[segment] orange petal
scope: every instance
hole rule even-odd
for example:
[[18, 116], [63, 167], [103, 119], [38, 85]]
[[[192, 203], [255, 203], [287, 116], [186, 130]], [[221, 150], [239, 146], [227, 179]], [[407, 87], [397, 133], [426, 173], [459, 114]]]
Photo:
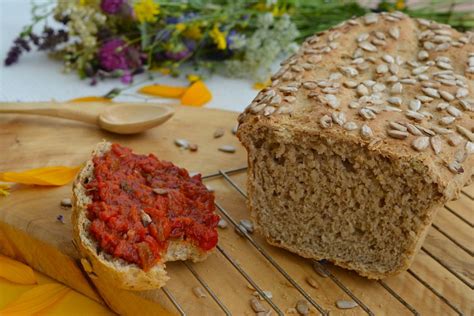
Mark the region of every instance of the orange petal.
[[23, 293], [23, 294], [0, 311], [0, 315], [4, 316], [7, 315], [33, 315], [53, 305], [65, 296], [70, 290], [68, 287], [58, 283], [51, 283], [37, 286]]
[[66, 184], [73, 180], [80, 168], [81, 167], [70, 167], [59, 166], [55, 167], [48, 167], [33, 169], [21, 172], [6, 172], [0, 173], [0, 181], [11, 182], [34, 185], [57, 186], [61, 186]]
[[141, 88], [137, 91], [140, 93], [156, 96], [170, 98], [180, 98], [185, 92], [187, 88], [183, 87], [172, 86], [160, 85], [149, 85]]
[[31, 285], [37, 283], [36, 277], [32, 269], [28, 266], [20, 262], [7, 257], [0, 254], [0, 277], [1, 277], [15, 283], [25, 285]]
[[202, 106], [208, 102], [212, 99], [212, 94], [204, 83], [203, 81], [196, 81], [188, 88], [181, 98], [181, 103], [184, 105], [198, 106]]
[[112, 102], [112, 99], [103, 97], [89, 96], [85, 96], [87, 97], [73, 98], [75, 99], [68, 100], [68, 102], [72, 103], [76, 103], [95, 102]]

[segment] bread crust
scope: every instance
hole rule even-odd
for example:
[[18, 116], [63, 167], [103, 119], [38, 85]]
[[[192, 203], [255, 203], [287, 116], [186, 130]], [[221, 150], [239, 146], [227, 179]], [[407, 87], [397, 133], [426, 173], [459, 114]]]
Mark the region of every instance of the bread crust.
[[87, 218], [87, 205], [92, 202], [85, 189], [84, 184], [90, 181], [93, 177], [94, 166], [92, 158], [96, 156], [101, 156], [110, 150], [111, 143], [104, 141], [96, 145], [91, 155], [91, 157], [85, 164], [73, 183], [72, 196], [73, 209], [72, 214], [73, 238], [79, 250], [82, 257], [81, 261], [86, 272], [93, 277], [96, 277], [107, 283], [119, 288], [138, 291], [159, 288], [165, 285], [169, 277], [167, 276], [165, 263], [169, 261], [190, 260], [197, 262], [204, 260], [212, 251], [204, 251], [192, 244], [181, 240], [175, 241], [170, 241], [166, 253], [162, 256], [161, 260], [152, 267], [149, 271], [145, 271], [135, 264], [131, 264], [121, 259], [113, 257], [100, 250], [96, 242], [89, 233], [88, 229], [90, 222]]

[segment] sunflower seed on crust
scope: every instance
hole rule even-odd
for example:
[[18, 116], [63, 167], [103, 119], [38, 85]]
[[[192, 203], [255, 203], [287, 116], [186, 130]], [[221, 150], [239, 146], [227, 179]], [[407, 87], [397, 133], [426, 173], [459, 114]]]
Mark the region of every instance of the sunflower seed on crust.
[[463, 140], [463, 138], [458, 134], [452, 133], [454, 134], [451, 134], [447, 135], [447, 141], [449, 145], [454, 146], [454, 147], [459, 145]]
[[454, 96], [450, 93], [446, 91], [442, 90], [439, 90], [439, 93], [441, 97], [442, 98], [446, 101], [450, 101], [454, 100]]
[[431, 125], [431, 130], [432, 130], [437, 134], [444, 135], [453, 133], [453, 130], [441, 127], [434, 125], [432, 127]]
[[442, 141], [440, 136], [435, 136], [430, 138], [430, 142], [431, 146], [436, 154], [438, 155], [442, 150]]
[[346, 121], [346, 117], [344, 112], [333, 112], [332, 115], [332, 120], [337, 124], [341, 126], [343, 126]]
[[472, 142], [468, 141], [465, 146], [465, 147], [467, 154], [474, 154], [474, 142]]
[[403, 139], [407, 138], [409, 134], [406, 132], [395, 130], [388, 130], [387, 133], [390, 137], [398, 139]]
[[332, 127], [333, 122], [331, 117], [329, 115], [325, 115], [321, 117], [319, 122], [322, 127], [324, 128], [328, 128]]
[[405, 132], [407, 131], [407, 128], [404, 126], [396, 122], [392, 121], [388, 123], [390, 124], [389, 125], [392, 129]]
[[308, 285], [309, 285], [314, 288], [318, 289], [319, 287], [319, 285], [315, 279], [311, 277], [306, 277], [305, 279]]
[[362, 138], [367, 139], [369, 139], [373, 137], [373, 132], [371, 128], [368, 125], [364, 124], [363, 124], [361, 128], [361, 134]]
[[218, 128], [214, 131], [213, 136], [215, 138], [219, 138], [223, 136], [225, 132], [223, 128]]
[[425, 60], [429, 58], [429, 53], [427, 51], [423, 50], [422, 50], [418, 52], [417, 58], [420, 60]]
[[445, 116], [441, 118], [439, 122], [440, 122], [441, 125], [449, 125], [453, 123], [454, 123], [454, 122], [456, 118], [452, 116]]
[[422, 136], [423, 134], [417, 127], [411, 124], [407, 123], [406, 126], [408, 131], [413, 135], [418, 136]]
[[350, 122], [346, 122], [343, 126], [344, 129], [350, 131], [356, 130], [358, 127], [356, 123], [351, 121]]
[[464, 149], [460, 149], [456, 151], [454, 157], [456, 162], [462, 163], [467, 159], [468, 155]]
[[449, 170], [455, 174], [460, 174], [464, 173], [464, 170], [462, 166], [459, 162], [455, 161], [454, 161], [449, 164], [448, 165]]
[[358, 113], [365, 119], [367, 120], [374, 119], [376, 118], [376, 114], [371, 110], [366, 108], [361, 108]]
[[183, 139], [175, 139], [174, 142], [176, 146], [186, 149], [189, 147], [189, 142], [187, 140]]
[[370, 52], [376, 52], [378, 50], [376, 46], [375, 46], [369, 42], [365, 41], [358, 43], [358, 45], [359, 47], [364, 50]]
[[416, 111], [420, 110], [421, 106], [421, 101], [417, 99], [416, 99], [409, 101], [409, 107], [411, 110], [416, 112]]
[[420, 125], [415, 125], [417, 128], [425, 134], [429, 136], [435, 136], [436, 134], [435, 132], [430, 129], [427, 128]]
[[60, 206], [65, 207], [72, 207], [72, 202], [71, 198], [65, 198], [60, 201]]
[[361, 96], [368, 95], [369, 93], [369, 91], [367, 87], [363, 84], [360, 84], [358, 85], [356, 90], [358, 95]]
[[436, 98], [440, 98], [440, 95], [437, 89], [429, 88], [422, 88], [422, 91], [427, 95], [430, 97]]
[[422, 136], [413, 140], [412, 145], [413, 148], [418, 151], [423, 151], [429, 146], [430, 142], [430, 141], [429, 137], [423, 136]]
[[469, 90], [465, 88], [459, 88], [456, 93], [456, 98], [459, 99], [463, 98], [468, 96], [469, 92]]
[[392, 86], [390, 91], [391, 91], [392, 94], [401, 94], [403, 89], [402, 83], [398, 82], [396, 83]]
[[402, 102], [402, 99], [399, 97], [391, 97], [386, 100], [391, 104], [400, 106]]
[[460, 134], [468, 139], [469, 141], [474, 142], [474, 133], [471, 132], [466, 128], [460, 125], [456, 125], [457, 130], [459, 133]]
[[398, 39], [400, 35], [400, 29], [397, 27], [391, 27], [388, 32], [391, 37], [395, 39]]
[[425, 117], [424, 115], [418, 112], [416, 112], [411, 110], [407, 110], [405, 113], [406, 116], [417, 121], [422, 121]]
[[448, 109], [446, 109], [449, 114], [457, 118], [462, 116], [462, 112], [458, 109], [455, 107], [451, 105], [446, 108]]

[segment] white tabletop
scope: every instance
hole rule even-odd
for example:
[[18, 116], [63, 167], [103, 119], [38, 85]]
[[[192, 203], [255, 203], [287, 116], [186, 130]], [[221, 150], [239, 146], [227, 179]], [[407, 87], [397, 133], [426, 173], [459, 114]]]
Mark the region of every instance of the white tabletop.
[[[37, 101], [54, 100], [61, 101], [84, 96], [101, 96], [116, 87], [126, 87], [117, 78], [99, 82], [95, 87], [89, 85], [89, 80], [82, 80], [74, 73], [66, 74], [62, 73], [62, 62], [50, 59], [45, 52], [31, 52], [22, 55], [19, 63], [5, 68], [3, 61], [13, 41], [21, 31], [23, 26], [30, 23], [30, 0], [0, 0], [0, 55], [1, 59], [0, 72], [0, 101]], [[206, 105], [208, 107], [239, 111], [249, 104], [257, 92], [252, 87], [252, 81], [226, 78], [219, 76], [213, 76], [205, 81], [212, 93], [214, 99]], [[186, 85], [187, 81], [183, 78], [179, 79], [161, 76], [157, 74], [153, 83], [176, 85]], [[134, 93], [138, 88], [132, 88], [127, 91], [127, 95], [121, 96], [115, 100], [122, 101], [134, 100], [139, 101], [142, 97]], [[149, 102], [162, 102], [167, 99], [150, 98]], [[135, 80], [143, 80], [141, 76]]]

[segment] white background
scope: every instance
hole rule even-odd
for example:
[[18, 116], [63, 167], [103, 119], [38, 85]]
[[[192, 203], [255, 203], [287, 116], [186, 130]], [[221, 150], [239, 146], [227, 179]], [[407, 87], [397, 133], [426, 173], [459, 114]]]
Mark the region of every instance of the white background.
[[[0, 56], [1, 60], [0, 71], [0, 101], [43, 101], [52, 100], [63, 101], [82, 96], [99, 96], [103, 95], [115, 87], [124, 87], [120, 80], [114, 79], [99, 82], [97, 86], [91, 87], [88, 80], [80, 80], [75, 73], [66, 74], [62, 73], [62, 62], [50, 59], [45, 52], [32, 52], [24, 54], [20, 57], [20, 62], [9, 67], [4, 66], [4, 59], [13, 41], [21, 31], [23, 27], [31, 22], [30, 10], [31, 6], [29, 0], [0, 0]], [[213, 95], [212, 101], [206, 105], [208, 107], [239, 111], [249, 104], [257, 92], [252, 87], [252, 81], [225, 78], [218, 76], [214, 76], [205, 81]], [[187, 85], [187, 80], [160, 76], [157, 74], [153, 83], [180, 85]], [[134, 95], [121, 96], [115, 100], [129, 100], [140, 101], [142, 97], [134, 94], [137, 88], [131, 88], [126, 92]], [[168, 100], [152, 98], [148, 102], [162, 102]]]

